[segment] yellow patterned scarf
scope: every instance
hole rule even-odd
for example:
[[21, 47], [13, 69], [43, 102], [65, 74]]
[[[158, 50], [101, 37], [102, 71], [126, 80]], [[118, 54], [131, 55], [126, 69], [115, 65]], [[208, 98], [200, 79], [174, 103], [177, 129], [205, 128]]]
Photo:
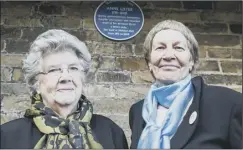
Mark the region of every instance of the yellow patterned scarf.
[[25, 113], [25, 117], [32, 118], [34, 122], [37, 127], [44, 135], [37, 143], [33, 149], [40, 149], [44, 148], [49, 149], [69, 149], [73, 148], [86, 149], [102, 149], [102, 146], [92, 134], [92, 131], [89, 125], [92, 117], [93, 112], [93, 108], [91, 103], [87, 100], [85, 96], [81, 95], [81, 100], [79, 100], [79, 106], [76, 112], [69, 115], [66, 119], [62, 118], [55, 112], [51, 109], [47, 107], [43, 104], [41, 96], [35, 92], [32, 97], [32, 101], [33, 105], [32, 105], [31, 109], [27, 109]]

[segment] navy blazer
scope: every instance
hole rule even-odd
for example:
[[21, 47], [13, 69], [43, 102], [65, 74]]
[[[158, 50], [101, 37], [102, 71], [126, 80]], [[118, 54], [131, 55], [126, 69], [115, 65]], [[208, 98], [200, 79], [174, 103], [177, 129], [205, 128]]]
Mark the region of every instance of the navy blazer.
[[[188, 149], [215, 149], [219, 148], [220, 149], [227, 148], [242, 149], [242, 94], [228, 88], [222, 87], [212, 86], [206, 85], [201, 77], [196, 77], [192, 79], [193, 88], [195, 92], [193, 101], [182, 121], [175, 134], [171, 140], [171, 149], [181, 149], [183, 148]], [[131, 148], [137, 148], [138, 142], [141, 134], [146, 124], [142, 117], [142, 113], [143, 99], [133, 105], [130, 109], [129, 116], [129, 124], [132, 132], [131, 139]], [[197, 112], [197, 117], [194, 123], [190, 125], [189, 120], [193, 112]]]

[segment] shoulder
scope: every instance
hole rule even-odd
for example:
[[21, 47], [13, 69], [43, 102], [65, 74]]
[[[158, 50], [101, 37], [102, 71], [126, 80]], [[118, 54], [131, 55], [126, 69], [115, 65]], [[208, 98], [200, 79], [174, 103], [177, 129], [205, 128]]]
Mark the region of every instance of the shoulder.
[[204, 94], [206, 98], [214, 99], [215, 102], [218, 102], [222, 104], [229, 105], [242, 104], [242, 94], [239, 92], [238, 92], [226, 87], [216, 86], [208, 85], [205, 87], [205, 91]]
[[143, 121], [142, 116], [142, 111], [144, 100], [141, 100], [137, 102], [132, 105], [129, 111], [129, 124], [131, 128], [133, 123], [133, 122], [137, 122], [137, 123], [141, 121], [142, 119]]
[[32, 123], [31, 119], [25, 118], [18, 118], [20, 119], [13, 120], [5, 123], [1, 125], [1, 132], [4, 131], [5, 133], [16, 132], [16, 134], [18, 130], [22, 130], [30, 127]]
[[207, 85], [206, 87], [207, 91], [207, 92], [214, 93], [222, 97], [223, 96], [229, 97], [233, 97], [238, 99], [242, 97], [242, 94], [241, 93], [229, 88], [220, 86]]
[[220, 86], [209, 85], [204, 82], [202, 78], [203, 77], [194, 77], [192, 81], [196, 90], [196, 91], [200, 89], [200, 93], [201, 97], [202, 98], [206, 100], [208, 99], [209, 100], [212, 102], [218, 102], [222, 104], [224, 103], [227, 104], [241, 104], [242, 102], [242, 93], [236, 91], [226, 87]]
[[113, 121], [109, 118], [102, 115], [97, 114], [93, 114], [92, 118], [91, 123], [94, 128], [94, 126], [98, 126], [102, 129], [110, 128], [108, 129], [111, 130], [109, 129], [114, 130], [117, 132], [123, 133], [123, 130]]
[[[34, 138], [29, 136], [31, 133], [30, 134], [31, 125], [32, 123], [30, 119], [25, 118], [21, 118], [19, 119], [13, 120], [2, 125], [1, 126], [1, 144], [0, 148], [4, 148], [2, 149], [9, 148], [21, 148], [19, 147], [26, 148], [30, 148], [29, 145], [29, 141], [27, 141], [31, 138], [32, 139]], [[14, 140], [14, 144], [13, 142]]]
[[99, 114], [93, 114], [91, 122], [96, 122], [94, 123], [98, 122], [97, 123], [105, 124], [109, 125], [114, 123], [112, 120], [107, 117], [104, 116]]
[[139, 100], [139, 101], [133, 104], [130, 109], [130, 114], [132, 112], [136, 112], [141, 110], [143, 106], [144, 100]]
[[113, 121], [107, 117], [103, 116], [104, 115], [93, 114], [91, 122], [91, 127], [99, 140], [106, 150], [108, 147], [109, 149], [114, 148], [126, 149], [128, 148], [126, 139], [125, 134], [121, 127], [120, 127]]

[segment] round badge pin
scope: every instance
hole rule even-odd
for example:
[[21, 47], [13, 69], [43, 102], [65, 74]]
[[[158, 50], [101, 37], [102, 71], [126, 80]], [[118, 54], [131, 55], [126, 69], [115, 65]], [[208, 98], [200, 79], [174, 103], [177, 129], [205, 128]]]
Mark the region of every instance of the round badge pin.
[[197, 117], [197, 112], [195, 110], [191, 115], [189, 119], [189, 124], [193, 124], [195, 121]]

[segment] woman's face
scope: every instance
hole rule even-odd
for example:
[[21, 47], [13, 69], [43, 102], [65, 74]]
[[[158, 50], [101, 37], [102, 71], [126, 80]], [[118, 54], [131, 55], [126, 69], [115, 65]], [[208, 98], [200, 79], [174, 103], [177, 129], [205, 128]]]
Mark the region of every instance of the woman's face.
[[38, 90], [40, 93], [43, 99], [44, 104], [50, 107], [57, 112], [61, 111], [62, 108], [71, 106], [75, 107], [77, 103], [81, 96], [83, 88], [82, 79], [82, 68], [80, 64], [80, 61], [73, 51], [67, 51], [63, 52], [52, 53], [44, 57], [43, 61], [42, 62], [42, 70], [47, 74], [40, 74], [38, 79], [39, 83]]
[[149, 67], [153, 74], [156, 80], [164, 84], [170, 84], [174, 83], [183, 79], [188, 75], [194, 64], [192, 59], [191, 56], [190, 50], [188, 49], [187, 40], [184, 36], [184, 35], [179, 32], [174, 30], [169, 29], [167, 30], [162, 30], [156, 34], [153, 40], [152, 45], [152, 49], [150, 57]]

